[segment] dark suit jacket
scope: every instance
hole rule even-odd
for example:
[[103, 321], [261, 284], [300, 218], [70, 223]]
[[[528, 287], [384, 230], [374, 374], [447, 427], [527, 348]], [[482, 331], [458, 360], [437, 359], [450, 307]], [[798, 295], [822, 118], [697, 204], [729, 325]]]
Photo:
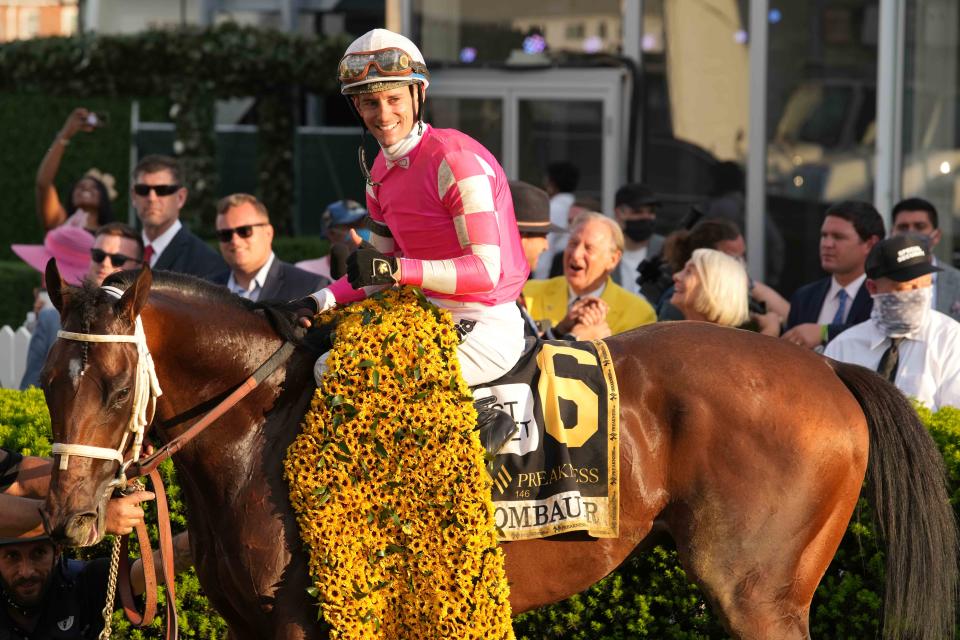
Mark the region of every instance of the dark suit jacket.
[[[806, 285], [796, 291], [790, 301], [790, 309], [785, 328], [789, 329], [797, 325], [807, 323], [816, 323], [828, 292], [831, 284], [830, 276]], [[845, 324], [832, 324], [828, 326], [828, 341], [832, 339], [851, 326], [868, 320], [871, 314], [873, 301], [867, 290], [865, 285], [862, 285], [853, 301]]]
[[[275, 258], [270, 268], [259, 296], [258, 301], [274, 300], [285, 301], [293, 300], [304, 297], [321, 289], [330, 283], [329, 279], [317, 274], [305, 271]], [[230, 272], [228, 271], [215, 280], [216, 284], [226, 285], [229, 279]]]
[[159, 256], [152, 269], [164, 270], [193, 275], [211, 281], [215, 281], [222, 276], [225, 280], [230, 271], [220, 255], [193, 233], [183, 226]]

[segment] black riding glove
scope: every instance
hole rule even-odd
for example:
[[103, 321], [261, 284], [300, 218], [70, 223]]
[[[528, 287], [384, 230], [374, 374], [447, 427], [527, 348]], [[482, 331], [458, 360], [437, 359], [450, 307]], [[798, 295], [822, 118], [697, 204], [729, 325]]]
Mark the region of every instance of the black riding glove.
[[387, 256], [376, 249], [370, 244], [364, 241], [357, 250], [347, 257], [347, 275], [349, 283], [356, 289], [367, 286], [378, 285], [393, 285], [399, 281], [400, 269], [397, 258]]
[[277, 305], [277, 309], [291, 314], [296, 320], [307, 319], [311, 320], [319, 313], [318, 302], [313, 296], [306, 296], [306, 297], [290, 301]]

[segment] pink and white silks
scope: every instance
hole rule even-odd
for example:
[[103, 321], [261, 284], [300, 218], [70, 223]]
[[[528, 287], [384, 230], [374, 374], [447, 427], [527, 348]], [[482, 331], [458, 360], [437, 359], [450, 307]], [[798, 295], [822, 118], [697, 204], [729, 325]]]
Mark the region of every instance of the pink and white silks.
[[[372, 243], [383, 253], [400, 258], [400, 284], [419, 286], [434, 303], [450, 310], [462, 337], [458, 353], [464, 378], [470, 386], [498, 378], [515, 364], [523, 349], [523, 320], [515, 303], [529, 274], [514, 214], [507, 178], [496, 159], [479, 143], [457, 130], [426, 128], [419, 142], [406, 155], [389, 161], [381, 151], [370, 171], [376, 186], [367, 185], [367, 208], [373, 224]], [[353, 289], [344, 277], [328, 287], [339, 305], [363, 299], [369, 292]]]

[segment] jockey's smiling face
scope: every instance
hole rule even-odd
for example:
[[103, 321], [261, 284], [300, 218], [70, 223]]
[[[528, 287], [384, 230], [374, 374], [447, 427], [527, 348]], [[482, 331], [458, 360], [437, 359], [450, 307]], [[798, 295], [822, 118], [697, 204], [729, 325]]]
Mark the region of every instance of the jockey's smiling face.
[[398, 142], [407, 136], [413, 128], [415, 111], [413, 93], [408, 84], [397, 88], [354, 96], [354, 103], [366, 127], [383, 147], [388, 147]]

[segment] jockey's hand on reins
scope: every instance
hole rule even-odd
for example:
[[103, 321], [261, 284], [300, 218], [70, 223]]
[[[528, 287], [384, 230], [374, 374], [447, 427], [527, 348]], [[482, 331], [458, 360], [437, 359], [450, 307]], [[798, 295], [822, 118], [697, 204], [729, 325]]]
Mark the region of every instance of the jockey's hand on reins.
[[356, 251], [350, 254], [347, 259], [347, 276], [350, 283], [355, 289], [367, 286], [378, 285], [393, 285], [400, 281], [400, 269], [398, 260], [382, 253], [367, 242], [363, 242]]
[[278, 310], [291, 314], [299, 325], [309, 328], [313, 324], [313, 319], [319, 312], [319, 308], [317, 300], [312, 296], [307, 296], [302, 298], [283, 303], [276, 306]]

